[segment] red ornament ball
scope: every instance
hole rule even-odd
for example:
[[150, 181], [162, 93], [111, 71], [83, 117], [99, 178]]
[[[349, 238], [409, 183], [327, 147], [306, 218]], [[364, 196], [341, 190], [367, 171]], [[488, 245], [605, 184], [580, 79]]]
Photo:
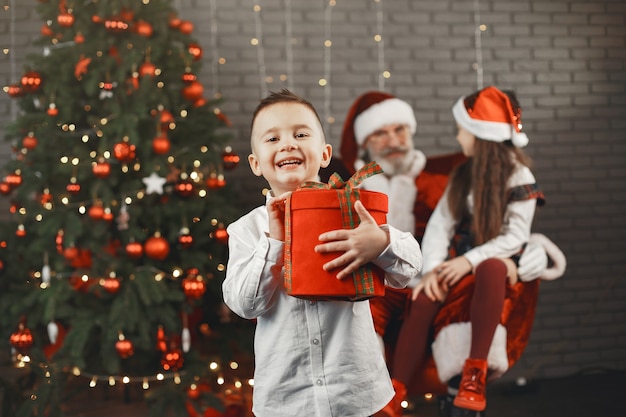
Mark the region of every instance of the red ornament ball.
[[202, 48], [196, 43], [190, 43], [187, 48], [189, 53], [191, 54], [195, 61], [196, 60], [200, 60], [202, 56], [203, 52]]
[[192, 196], [194, 193], [194, 184], [192, 181], [188, 180], [179, 180], [175, 185], [175, 190], [181, 197], [185, 197], [186, 198]]
[[220, 225], [215, 231], [213, 234], [214, 238], [219, 242], [223, 244], [227, 244], [228, 242], [228, 234], [226, 228], [222, 225]]
[[75, 183], [71, 183], [66, 186], [66, 190], [71, 194], [77, 194], [80, 192], [81, 188], [80, 184]]
[[113, 221], [114, 217], [114, 214], [107, 208], [106, 210], [105, 208], [102, 218], [103, 220], [109, 222]]
[[189, 101], [193, 102], [201, 98], [203, 94], [204, 89], [202, 84], [198, 81], [193, 81], [183, 88], [182, 93], [184, 98]]
[[192, 22], [186, 20], [182, 20], [178, 26], [178, 28], [181, 33], [189, 35], [193, 32], [194, 26]]
[[189, 234], [181, 234], [178, 239], [179, 244], [182, 248], [186, 248], [190, 247], [193, 243], [193, 236]]
[[186, 72], [181, 76], [181, 80], [186, 84], [190, 84], [196, 81], [197, 81], [197, 76], [194, 74], [190, 72]]
[[75, 19], [73, 15], [67, 12], [63, 12], [58, 15], [57, 20], [60, 26], [65, 27], [71, 27], [74, 23]]
[[226, 184], [226, 182], [223, 176], [224, 175], [218, 175], [215, 173], [211, 173], [205, 182], [206, 186], [210, 189], [218, 189], [224, 187]]
[[166, 110], [163, 110], [160, 115], [160, 120], [161, 126], [166, 129], [169, 125], [175, 121], [175, 119], [173, 115], [170, 111]]
[[153, 28], [151, 24], [145, 21], [141, 20], [135, 24], [134, 31], [139, 35], [148, 38], [152, 36], [153, 32]]
[[139, 74], [142, 76], [147, 76], [154, 77], [156, 73], [156, 66], [150, 62], [145, 62], [140, 66], [139, 70]]
[[0, 182], [0, 194], [4, 195], [8, 195], [12, 191], [12, 187], [7, 183], [3, 181], [4, 182]]
[[19, 225], [15, 232], [16, 236], [22, 238], [20, 237], [25, 237], [27, 233], [25, 228], [23, 225]]
[[15, 84], [13, 84], [8, 87], [7, 92], [10, 97], [15, 98], [20, 97], [24, 95], [24, 91], [21, 85]]
[[124, 359], [129, 357], [133, 355], [134, 351], [134, 347], [131, 341], [126, 339], [121, 339], [116, 342], [115, 347], [117, 351], [119, 356]]
[[132, 145], [127, 142], [120, 142], [115, 144], [113, 150], [113, 154], [116, 159], [121, 162], [129, 162], [133, 160], [136, 156], [136, 146]]
[[118, 17], [119, 18], [111, 18], [104, 21], [104, 27], [109, 31], [113, 33], [121, 33], [127, 31], [129, 28], [129, 24], [125, 21]]
[[136, 259], [140, 258], [143, 256], [143, 252], [144, 250], [142, 244], [138, 242], [130, 242], [126, 245], [125, 249], [126, 255], [131, 258]]
[[38, 142], [37, 138], [32, 134], [28, 134], [30, 135], [25, 136], [22, 141], [22, 146], [27, 149], [31, 150], [35, 149], [38, 143]]
[[121, 286], [121, 284], [119, 280], [115, 278], [109, 277], [108, 278], [104, 278], [101, 283], [101, 286], [109, 293], [114, 294], [118, 292]]
[[165, 371], [176, 371], [182, 368], [184, 361], [182, 352], [178, 349], [174, 349], [164, 353], [161, 362], [162, 366]]
[[224, 169], [228, 170], [232, 170], [233, 169], [238, 165], [240, 161], [240, 157], [236, 153], [232, 151], [232, 148], [228, 147], [227, 147], [223, 153], [222, 156], [223, 165]]
[[183, 290], [186, 296], [191, 299], [198, 299], [202, 297], [206, 290], [206, 283], [200, 278], [194, 276], [190, 276], [182, 280]]
[[168, 153], [171, 147], [171, 144], [169, 139], [165, 134], [162, 134], [162, 135], [154, 138], [152, 142], [152, 148], [154, 153], [157, 154], [164, 154]]
[[42, 36], [45, 36], [50, 37], [54, 36], [54, 32], [51, 28], [47, 23], [44, 23], [41, 28], [40, 32]]
[[94, 220], [100, 220], [103, 218], [105, 211], [103, 207], [99, 205], [94, 205], [89, 208], [88, 213], [89, 217]]
[[156, 348], [158, 351], [165, 352], [167, 351], [167, 347], [166, 338], [164, 330], [162, 326], [159, 326], [157, 330], [157, 341]]
[[71, 246], [66, 248], [63, 251], [63, 255], [66, 260], [71, 262], [77, 258], [79, 254], [79, 250], [76, 246]]
[[52, 203], [53, 199], [53, 197], [49, 190], [44, 190], [40, 197], [40, 204], [43, 206]]
[[158, 236], [154, 236], [147, 239], [144, 245], [146, 255], [151, 258], [158, 260], [162, 260], [166, 259], [169, 254], [170, 248], [169, 242], [165, 238]]
[[59, 111], [58, 109], [54, 103], [51, 103], [46, 111], [49, 116], [54, 117], [58, 115]]
[[104, 179], [105, 178], [106, 178], [110, 175], [111, 171], [111, 165], [107, 162], [105, 161], [101, 161], [93, 165], [92, 170], [93, 173], [95, 177]]
[[180, 25], [182, 21], [176, 14], [171, 14], [168, 22], [168, 26], [173, 29], [177, 29]]
[[28, 93], [32, 93], [38, 91], [41, 87], [43, 83], [42, 77], [38, 72], [34, 71], [28, 71], [22, 76], [21, 81], [21, 85], [24, 92]]
[[33, 336], [30, 330], [24, 324], [20, 324], [17, 331], [11, 334], [10, 339], [10, 344], [19, 352], [23, 354], [32, 346], [33, 342]]
[[5, 177], [4, 182], [8, 184], [13, 188], [15, 188], [21, 185], [23, 181], [23, 179], [21, 175], [16, 173], [11, 173], [13, 174], [9, 174]]
[[206, 98], [202, 97], [200, 97], [192, 103], [193, 108], [197, 108], [205, 106], [208, 102]]

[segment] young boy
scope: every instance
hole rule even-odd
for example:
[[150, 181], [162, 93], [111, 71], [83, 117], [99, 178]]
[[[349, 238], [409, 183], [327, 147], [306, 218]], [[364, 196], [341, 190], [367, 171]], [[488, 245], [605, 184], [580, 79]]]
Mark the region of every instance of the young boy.
[[[273, 93], [261, 101], [253, 115], [251, 130], [251, 153], [248, 158], [253, 173], [266, 179], [272, 189], [265, 206], [258, 207], [228, 227], [230, 256], [223, 288], [224, 301], [237, 314], [247, 319], [257, 318], [255, 341], [255, 384], [253, 398], [253, 411], [256, 417], [306, 416], [329, 417], [367, 417], [382, 409], [395, 394], [374, 330], [368, 301], [309, 301], [289, 296], [283, 286], [284, 204], [288, 195], [304, 182], [317, 180], [319, 169], [329, 165], [333, 148], [326, 143], [319, 116], [310, 103], [285, 89], [279, 93]], [[356, 229], [328, 231], [319, 236], [320, 243], [316, 248], [316, 252], [337, 252], [341, 255], [324, 265], [324, 269], [337, 271], [337, 279], [345, 279], [366, 262], [373, 262], [385, 270], [387, 284], [396, 287], [404, 287], [421, 270], [421, 252], [417, 242], [410, 233], [404, 233], [386, 225], [379, 227], [361, 203], [357, 202], [354, 207], [362, 223]]]

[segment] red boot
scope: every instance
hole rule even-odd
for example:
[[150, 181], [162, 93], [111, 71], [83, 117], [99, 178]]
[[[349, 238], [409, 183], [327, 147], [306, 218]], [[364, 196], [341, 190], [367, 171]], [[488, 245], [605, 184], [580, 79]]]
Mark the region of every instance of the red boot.
[[461, 381], [459, 387], [459, 391], [454, 401], [454, 405], [458, 407], [476, 411], [483, 411], [486, 407], [486, 398], [485, 393], [486, 389], [487, 361], [482, 359], [473, 359], [469, 358], [465, 362]]
[[397, 380], [392, 379], [392, 383], [395, 391], [395, 395], [387, 405], [381, 410], [375, 413], [373, 417], [401, 417], [403, 413], [401, 404], [405, 399], [407, 392], [405, 384]]

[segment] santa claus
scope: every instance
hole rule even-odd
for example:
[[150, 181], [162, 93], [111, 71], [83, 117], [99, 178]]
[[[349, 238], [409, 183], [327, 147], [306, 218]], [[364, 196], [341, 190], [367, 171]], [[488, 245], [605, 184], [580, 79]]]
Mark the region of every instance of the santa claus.
[[[403, 231], [412, 231], [420, 243], [429, 218], [446, 188], [450, 171], [465, 159], [462, 153], [458, 153], [429, 157], [415, 147], [414, 140], [417, 124], [412, 106], [386, 92], [372, 91], [359, 96], [350, 108], [344, 123], [340, 147], [342, 165], [331, 166], [326, 175], [333, 169], [343, 175], [350, 175], [370, 160], [374, 160], [384, 169], [384, 175], [371, 176], [362, 184], [362, 188], [386, 193], [389, 197], [388, 223]], [[501, 375], [517, 361], [527, 344], [534, 316], [539, 279], [555, 279], [563, 275], [565, 268], [565, 257], [555, 244], [543, 235], [533, 234], [519, 263], [518, 273], [521, 281], [507, 297], [517, 300], [508, 302], [492, 347], [494, 353], [489, 360], [489, 367], [492, 378]], [[398, 416], [399, 399], [403, 399], [407, 391], [414, 394], [429, 392], [438, 393], [454, 392], [454, 387], [448, 388], [448, 383], [460, 374], [469, 348], [469, 323], [459, 322], [455, 304], [449, 303], [441, 309], [434, 321], [435, 335], [431, 345], [433, 354], [414, 376], [410, 384], [394, 384], [398, 395], [379, 415]], [[389, 362], [393, 360], [391, 355], [399, 327], [410, 306], [411, 289], [400, 290], [387, 288], [385, 296], [370, 300], [374, 324]]]

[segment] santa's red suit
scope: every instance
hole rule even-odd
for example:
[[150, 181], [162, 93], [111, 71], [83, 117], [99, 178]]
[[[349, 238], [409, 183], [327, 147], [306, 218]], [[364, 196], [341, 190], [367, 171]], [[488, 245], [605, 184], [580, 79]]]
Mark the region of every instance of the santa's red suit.
[[[413, 149], [411, 163], [405, 174], [388, 177], [381, 175], [374, 176], [364, 182], [362, 188], [388, 193], [389, 199], [388, 222], [401, 230], [412, 230], [420, 243], [430, 216], [446, 188], [449, 172], [465, 158], [462, 153], [457, 153], [426, 158], [421, 151]], [[433, 329], [432, 357], [428, 358], [424, 368], [416, 374], [408, 389], [413, 394], [428, 392], [442, 393], [446, 391], [445, 382], [462, 371], [464, 361], [469, 356], [470, 342], [469, 305], [471, 292], [467, 289], [474, 284], [473, 276], [465, 278], [450, 290], [445, 303], [434, 320]], [[411, 134], [415, 133], [415, 118], [409, 105], [387, 93], [377, 92], [368, 92], [358, 98], [352, 106], [345, 120], [340, 149], [343, 165], [337, 161], [321, 174], [322, 180], [335, 170], [346, 179], [360, 167], [364, 153], [364, 139], [378, 129], [391, 124], [407, 124]], [[488, 359], [491, 376], [500, 376], [518, 360], [527, 344], [534, 317], [539, 283], [538, 274], [528, 274], [532, 280], [522, 281], [507, 288], [505, 304]], [[386, 288], [385, 296], [371, 299], [370, 303], [376, 332], [383, 337], [388, 361], [394, 360], [391, 356], [400, 324], [410, 305], [411, 288], [401, 290]], [[556, 264], [541, 275], [548, 280], [562, 276], [565, 266], [565, 260], [559, 249], [543, 235], [533, 235], [537, 241], [532, 248], [542, 247]]]

